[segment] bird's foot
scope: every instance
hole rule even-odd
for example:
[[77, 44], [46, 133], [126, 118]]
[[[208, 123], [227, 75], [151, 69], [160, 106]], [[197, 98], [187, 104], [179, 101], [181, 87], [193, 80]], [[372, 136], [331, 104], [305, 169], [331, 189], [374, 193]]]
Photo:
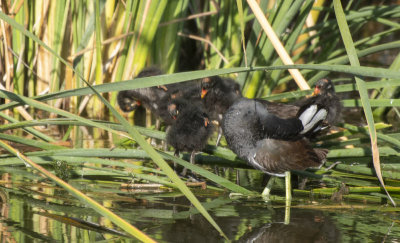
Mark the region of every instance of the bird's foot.
[[267, 188], [266, 186], [261, 194], [261, 196], [265, 202], [271, 201], [270, 200], [270, 196], [271, 188], [267, 186]]
[[[327, 171], [328, 171], [332, 169], [337, 165], [343, 163], [341, 161], [337, 161], [335, 162], [331, 165], [324, 170]], [[320, 165], [319, 170], [323, 165], [322, 163], [321, 166]]]

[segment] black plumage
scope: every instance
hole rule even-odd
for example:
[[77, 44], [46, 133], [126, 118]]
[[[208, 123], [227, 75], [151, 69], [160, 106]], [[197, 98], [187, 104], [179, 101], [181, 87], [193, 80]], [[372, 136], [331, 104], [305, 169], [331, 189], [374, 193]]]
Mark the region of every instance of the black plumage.
[[232, 79], [228, 78], [224, 78], [217, 76], [211, 76], [213, 77], [204, 78], [201, 82], [201, 88], [202, 90], [201, 95], [203, 102], [208, 114], [210, 115], [211, 119], [220, 121], [222, 120], [222, 116], [229, 107], [238, 99], [242, 97], [239, 84]]
[[[147, 88], [141, 88], [129, 90], [124, 90], [119, 92], [117, 96], [117, 100], [120, 107], [124, 112], [130, 112], [134, 110], [139, 106], [143, 104], [147, 108], [153, 108], [157, 106], [151, 105], [158, 99], [160, 99], [165, 96], [166, 93], [164, 89], [157, 87], [149, 87]], [[155, 76], [163, 74], [161, 70], [155, 67], [150, 67], [142, 70], [135, 78], [139, 78], [146, 77]]]
[[178, 155], [182, 151], [186, 151], [191, 152], [191, 157], [190, 162], [194, 164], [194, 156], [196, 151], [201, 151], [207, 143], [207, 141], [213, 131], [213, 127], [206, 113], [199, 107], [193, 105], [189, 102], [183, 99], [174, 99], [168, 104], [168, 109], [172, 117], [176, 119], [174, 124], [172, 125], [167, 134], [166, 140], [168, 144], [175, 148], [175, 155]]
[[336, 94], [334, 86], [331, 80], [326, 78], [322, 78], [316, 82], [314, 91], [311, 97], [307, 98], [303, 102], [299, 104], [302, 108], [297, 112], [302, 113], [304, 109], [314, 104], [328, 108], [328, 114], [324, 122], [328, 125], [335, 125], [341, 119], [341, 115], [342, 105], [339, 98]]
[[285, 104], [273, 102], [268, 101], [259, 99], [258, 101], [263, 104], [269, 112], [279, 117], [284, 119], [298, 116], [311, 106], [316, 105], [320, 109], [322, 108], [327, 110], [327, 117], [322, 121], [315, 125], [314, 129], [310, 129], [310, 131], [304, 135], [309, 138], [314, 138], [322, 129], [336, 124], [341, 118], [341, 114], [342, 106], [340, 100], [336, 94], [333, 83], [328, 79], [324, 78], [317, 81], [313, 94], [309, 97], [302, 99], [291, 104]]
[[[226, 111], [234, 102], [242, 97], [239, 84], [232, 79], [228, 78], [224, 78], [217, 76], [214, 76], [205, 78], [201, 81], [201, 97], [203, 101], [203, 104], [207, 112], [210, 116], [212, 120], [216, 120], [219, 124], [222, 121], [223, 115]], [[217, 139], [216, 146], [218, 146], [222, 135], [222, 131], [221, 126], [219, 126]]]
[[[171, 125], [174, 121], [169, 114], [167, 108], [168, 102], [173, 98], [172, 94], [176, 93], [180, 90], [184, 91], [192, 89], [197, 86], [197, 90], [201, 89], [198, 81], [190, 81], [188, 82], [176, 83], [172, 84], [142, 88], [135, 89], [122, 91], [119, 92], [117, 97], [118, 103], [122, 110], [126, 112], [132, 111], [138, 107], [139, 105], [143, 105], [146, 109], [148, 109], [157, 117], [161, 118], [167, 125]], [[162, 75], [164, 73], [156, 67], [150, 67], [142, 70], [135, 78], [139, 78]], [[199, 92], [198, 96], [200, 96], [200, 90]]]
[[294, 170], [303, 170], [309, 167], [316, 167], [322, 164], [328, 151], [324, 149], [316, 149], [312, 148], [307, 139], [302, 136], [319, 123], [326, 118], [326, 110], [315, 106], [310, 107], [297, 117], [283, 119], [269, 112], [266, 105], [256, 100], [241, 98], [236, 102], [225, 112], [222, 124], [223, 131], [229, 147], [234, 152], [241, 158], [257, 169], [271, 175], [282, 176], [285, 171]]

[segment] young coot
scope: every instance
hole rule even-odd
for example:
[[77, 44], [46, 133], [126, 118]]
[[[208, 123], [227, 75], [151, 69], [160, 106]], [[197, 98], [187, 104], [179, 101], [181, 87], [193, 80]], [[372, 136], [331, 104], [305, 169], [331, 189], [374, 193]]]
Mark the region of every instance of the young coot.
[[271, 113], [268, 109], [268, 105], [257, 100], [242, 98], [237, 101], [225, 112], [222, 124], [222, 128], [229, 147], [235, 153], [242, 159], [246, 161], [255, 168], [262, 171], [266, 174], [283, 177], [286, 171], [295, 170], [303, 170], [309, 167], [318, 167], [323, 163], [326, 157], [327, 150], [312, 148], [308, 141], [303, 135], [314, 129], [327, 117], [327, 110], [323, 107], [315, 105], [311, 105], [301, 113], [298, 117], [284, 118], [279, 117]]
[[[167, 133], [166, 140], [168, 144], [175, 148], [175, 155], [178, 156], [180, 151], [186, 151], [191, 152], [190, 161], [193, 165], [195, 161], [195, 152], [202, 150], [207, 143], [207, 141], [213, 131], [213, 127], [206, 113], [199, 107], [193, 105], [185, 99], [173, 99], [168, 106], [168, 110], [175, 121]], [[185, 174], [186, 170], [182, 173]]]

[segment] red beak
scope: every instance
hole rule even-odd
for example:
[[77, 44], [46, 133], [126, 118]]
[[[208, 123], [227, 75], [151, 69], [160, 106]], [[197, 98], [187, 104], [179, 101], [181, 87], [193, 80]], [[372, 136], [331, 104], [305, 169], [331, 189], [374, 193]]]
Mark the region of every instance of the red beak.
[[203, 97], [207, 94], [208, 90], [204, 89], [202, 89], [201, 96], [201, 98], [205, 98]]
[[314, 96], [320, 94], [320, 90], [319, 87], [315, 87], [314, 92], [313, 90], [312, 96]]
[[205, 127], [207, 127], [209, 124], [209, 120], [210, 119], [206, 118], [205, 117], [204, 122]]

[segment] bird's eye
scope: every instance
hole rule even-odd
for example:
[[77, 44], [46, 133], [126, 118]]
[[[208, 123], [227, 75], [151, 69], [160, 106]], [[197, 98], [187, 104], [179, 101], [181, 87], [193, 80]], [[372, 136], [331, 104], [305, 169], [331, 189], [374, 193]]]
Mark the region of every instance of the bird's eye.
[[212, 85], [211, 78], [207, 77], [208, 78], [204, 78], [201, 83], [201, 87], [202, 89], [206, 89], [206, 90], [211, 88]]

